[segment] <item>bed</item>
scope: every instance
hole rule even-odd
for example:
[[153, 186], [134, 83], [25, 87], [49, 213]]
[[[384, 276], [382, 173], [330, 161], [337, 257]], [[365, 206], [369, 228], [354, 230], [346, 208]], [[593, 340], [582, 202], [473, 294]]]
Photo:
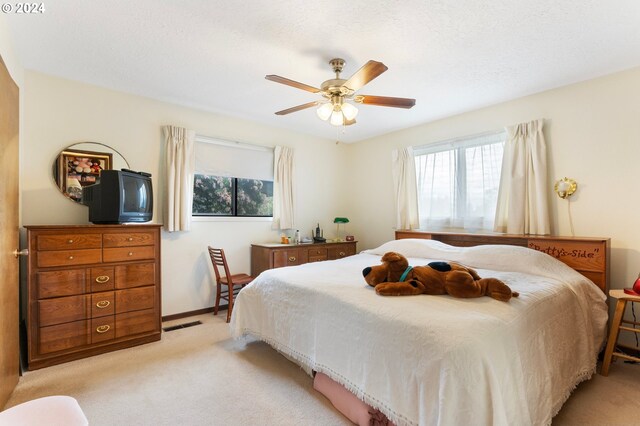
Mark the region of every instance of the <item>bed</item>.
[[[594, 373], [598, 354], [604, 341], [607, 316], [606, 296], [608, 240], [596, 248], [591, 245], [567, 251], [563, 241], [546, 239], [544, 244], [531, 247], [527, 238], [501, 239], [496, 237], [458, 240], [460, 247], [444, 243], [438, 234], [399, 233], [397, 239], [347, 258], [265, 271], [240, 293], [234, 305], [231, 327], [234, 336], [251, 335], [266, 342], [308, 371], [322, 372], [399, 425], [451, 425], [455, 424], [532, 425], [549, 424], [575, 387]], [[380, 297], [363, 282], [362, 269], [380, 262], [380, 256], [388, 251], [401, 252], [415, 266], [438, 260], [456, 261], [476, 269], [481, 277], [499, 277], [521, 296], [508, 302], [500, 302], [487, 297], [472, 299], [457, 299], [447, 296]], [[585, 271], [579, 272], [560, 261], [563, 253], [577, 261]], [[587, 275], [604, 278], [597, 286]], [[549, 244], [562, 250], [543, 252]]]

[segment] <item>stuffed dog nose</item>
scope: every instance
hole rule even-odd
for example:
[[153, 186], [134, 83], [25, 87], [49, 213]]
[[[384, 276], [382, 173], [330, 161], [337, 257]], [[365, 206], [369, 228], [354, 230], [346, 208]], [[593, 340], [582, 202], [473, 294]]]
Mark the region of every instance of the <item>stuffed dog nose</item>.
[[373, 269], [370, 267], [365, 267], [367, 268], [363, 269], [362, 273], [365, 278], [371, 271]]

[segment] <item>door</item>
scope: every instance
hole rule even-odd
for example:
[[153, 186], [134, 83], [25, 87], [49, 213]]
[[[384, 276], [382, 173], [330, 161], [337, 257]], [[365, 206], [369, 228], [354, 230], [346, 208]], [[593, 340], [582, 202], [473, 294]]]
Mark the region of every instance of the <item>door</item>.
[[0, 58], [0, 247], [0, 410], [2, 410], [18, 381], [19, 365], [19, 300], [18, 296], [19, 288], [18, 268], [19, 264], [13, 252], [19, 248], [18, 223], [18, 176], [19, 172], [18, 161], [18, 115], [19, 107], [18, 87], [12, 79], [1, 57]]

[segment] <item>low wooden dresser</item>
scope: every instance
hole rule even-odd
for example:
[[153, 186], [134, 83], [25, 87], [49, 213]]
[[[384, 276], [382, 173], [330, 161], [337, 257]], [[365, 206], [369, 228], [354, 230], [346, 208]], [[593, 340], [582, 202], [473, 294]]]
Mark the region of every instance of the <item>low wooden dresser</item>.
[[161, 335], [160, 237], [160, 225], [85, 225], [81, 226], [27, 226], [28, 256], [27, 313], [28, 360], [30, 370], [158, 340]]
[[304, 244], [253, 244], [251, 251], [251, 276], [256, 277], [265, 270], [281, 267], [298, 265], [313, 262], [327, 260], [333, 260], [356, 254], [356, 247], [357, 241], [351, 242], [339, 242]]

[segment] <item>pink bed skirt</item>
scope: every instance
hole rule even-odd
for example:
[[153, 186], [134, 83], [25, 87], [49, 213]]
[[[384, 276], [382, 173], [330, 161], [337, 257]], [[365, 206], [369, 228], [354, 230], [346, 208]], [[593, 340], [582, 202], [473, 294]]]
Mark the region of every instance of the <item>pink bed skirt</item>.
[[329, 399], [336, 409], [355, 424], [362, 426], [395, 426], [385, 415], [362, 401], [340, 384], [334, 381], [326, 375], [322, 373], [315, 373], [313, 388]]

